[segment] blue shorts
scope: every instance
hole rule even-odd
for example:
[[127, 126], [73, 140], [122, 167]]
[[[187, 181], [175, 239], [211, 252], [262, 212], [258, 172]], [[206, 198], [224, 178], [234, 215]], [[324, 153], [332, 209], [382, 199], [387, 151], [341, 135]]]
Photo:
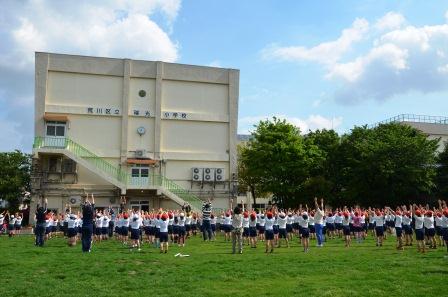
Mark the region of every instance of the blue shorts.
[[254, 237], [253, 238], [257, 236], [257, 231], [256, 227], [249, 227], [249, 233], [250, 237]]
[[128, 236], [129, 228], [125, 226], [123, 226], [122, 229], [122, 235], [124, 236]]
[[350, 228], [347, 224], [347, 226], [343, 226], [343, 234], [346, 236], [350, 236], [351, 232], [350, 233]]
[[213, 232], [217, 231], [216, 230], [216, 224], [211, 224], [212, 233]]
[[444, 241], [448, 241], [448, 228], [442, 228], [443, 237]]
[[309, 228], [302, 228], [301, 233], [301, 237], [304, 238], [309, 238], [310, 234]]
[[265, 230], [265, 240], [273, 240], [274, 238], [274, 234], [273, 230]]
[[179, 226], [179, 236], [185, 236], [186, 232], [185, 226]]
[[342, 230], [343, 228], [342, 223], [335, 223], [335, 226], [336, 230]]
[[293, 228], [292, 224], [286, 224], [286, 229], [287, 233], [292, 233], [293, 232]]
[[136, 240], [140, 239], [140, 231], [139, 229], [135, 229], [131, 228], [131, 238], [132, 240]]
[[15, 230], [21, 230], [21, 227], [23, 226], [15, 224], [14, 226]]
[[425, 240], [424, 239], [425, 233], [423, 228], [421, 229], [417, 229], [415, 230], [416, 240], [421, 241]]
[[425, 230], [425, 235], [432, 237], [436, 236], [435, 235], [435, 230], [434, 228], [430, 228]]
[[101, 230], [101, 234], [103, 235], [107, 235], [108, 233], [108, 227], [102, 227]]
[[148, 235], [149, 237], [150, 233], [150, 227], [148, 226], [144, 226], [144, 231], [145, 235]]
[[102, 234], [101, 230], [102, 232], [102, 228], [98, 227], [96, 227], [95, 231], [95, 235], [101, 235]]
[[164, 242], [168, 242], [168, 232], [160, 232], [159, 234], [160, 238], [160, 242], [162, 243]]
[[168, 234], [171, 234], [169, 235], [173, 234], [173, 225], [168, 225]]
[[286, 240], [287, 236], [287, 229], [279, 229], [279, 237], [281, 238], [285, 238]]
[[402, 237], [402, 228], [400, 227], [395, 227], [396, 232], [396, 236], [398, 237]]
[[67, 234], [69, 238], [75, 237], [77, 233], [76, 231], [78, 231], [74, 228], [68, 228], [67, 230]]
[[186, 232], [187, 232], [191, 231], [191, 225], [185, 225]]
[[243, 229], [243, 234], [241, 234], [245, 237], [249, 237], [250, 233], [249, 229], [250, 228], [246, 227], [244, 228]]
[[315, 225], [309, 225], [309, 230], [311, 234], [314, 234], [315, 232]]
[[439, 236], [443, 236], [443, 233], [442, 228], [443, 227], [439, 226], [434, 227], [436, 228], [436, 234]]
[[413, 233], [411, 226], [412, 225], [403, 225], [403, 228], [406, 235], [412, 235]]
[[258, 228], [260, 234], [265, 233], [265, 226], [259, 226], [259, 230]]
[[274, 225], [273, 227], [273, 231], [275, 235], [278, 234], [279, 234], [279, 226], [278, 225]]
[[376, 235], [379, 236], [384, 236], [384, 230], [383, 226], [377, 226], [376, 228], [375, 226]]
[[332, 223], [326, 223], [326, 228], [327, 226], [328, 231], [334, 231], [335, 229], [335, 225]]
[[174, 235], [178, 235], [179, 233], [179, 226], [177, 225], [173, 225], [173, 233]]

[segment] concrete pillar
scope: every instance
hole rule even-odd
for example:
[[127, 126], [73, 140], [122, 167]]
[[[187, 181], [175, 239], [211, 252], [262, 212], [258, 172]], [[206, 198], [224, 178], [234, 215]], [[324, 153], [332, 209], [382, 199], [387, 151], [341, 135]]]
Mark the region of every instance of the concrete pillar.
[[45, 127], [44, 123], [43, 118], [45, 111], [45, 102], [47, 90], [47, 81], [49, 62], [49, 54], [45, 53], [35, 53], [35, 126], [35, 136], [45, 136]]
[[154, 159], [161, 159], [161, 152], [160, 154], [161, 148], [161, 117], [162, 95], [162, 87], [163, 73], [164, 63], [159, 61], [157, 63], [156, 81], [155, 86], [155, 115], [154, 134]]
[[122, 111], [122, 117], [121, 134], [121, 138], [120, 163], [122, 166], [125, 162], [127, 157], [128, 145], [128, 132], [129, 98], [130, 80], [131, 66], [131, 62], [128, 58], [124, 60], [123, 77], [123, 88]]
[[[238, 107], [239, 85], [239, 70], [230, 69], [229, 72], [229, 162], [230, 160], [229, 168], [229, 178], [230, 184], [232, 187], [232, 174], [237, 174], [237, 139], [238, 117]], [[229, 190], [232, 191], [232, 189]]]

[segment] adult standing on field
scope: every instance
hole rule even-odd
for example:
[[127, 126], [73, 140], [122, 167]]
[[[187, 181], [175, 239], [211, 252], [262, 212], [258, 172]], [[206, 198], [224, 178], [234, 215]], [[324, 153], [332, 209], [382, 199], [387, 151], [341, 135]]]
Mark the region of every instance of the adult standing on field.
[[86, 194], [86, 199], [83, 205], [81, 205], [83, 218], [82, 219], [82, 251], [85, 252], [89, 252], [91, 251], [91, 247], [93, 228], [93, 221], [95, 209], [94, 206], [95, 203], [93, 194], [91, 194], [92, 201], [89, 201], [88, 196], [88, 194]]
[[[46, 222], [47, 204], [48, 202], [46, 198], [43, 204], [42, 202], [42, 206], [38, 204], [37, 209], [35, 215], [36, 225], [35, 230], [35, 234], [36, 238], [35, 243], [36, 246], [43, 247], [44, 243], [45, 230]], [[43, 197], [40, 198], [43, 199]]]
[[322, 248], [324, 239], [323, 236], [323, 228], [324, 210], [324, 200], [325, 199], [321, 198], [319, 206], [317, 197], [314, 198], [315, 206], [315, 212], [314, 216], [315, 226], [315, 230], [317, 241], [317, 246]]
[[212, 208], [211, 204], [210, 199], [208, 201], [203, 203], [202, 210], [202, 224], [203, 240], [206, 241], [206, 240], [211, 241], [212, 237], [211, 218]]

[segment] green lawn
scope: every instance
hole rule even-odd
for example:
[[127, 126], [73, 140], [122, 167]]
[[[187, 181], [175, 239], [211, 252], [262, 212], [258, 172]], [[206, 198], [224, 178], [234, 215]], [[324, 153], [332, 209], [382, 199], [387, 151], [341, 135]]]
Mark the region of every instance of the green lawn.
[[[448, 287], [448, 261], [444, 247], [423, 255], [417, 254], [415, 246], [399, 252], [394, 249], [395, 238], [390, 237], [382, 248], [375, 247], [372, 237], [362, 244], [355, 244], [347, 250], [341, 240], [330, 240], [323, 249], [315, 247], [313, 240], [310, 253], [303, 253], [296, 241], [291, 248], [277, 248], [273, 254], [265, 254], [261, 245], [256, 249], [245, 248], [243, 255], [230, 254], [230, 243], [225, 243], [220, 236], [216, 242], [203, 243], [199, 237], [189, 240], [185, 248], [172, 247], [168, 254], [159, 254], [158, 250], [145, 246], [141, 252], [131, 252], [116, 241], [104, 242], [94, 246], [91, 254], [81, 254], [81, 247], [69, 248], [61, 238], [51, 239], [44, 248], [35, 248], [31, 235], [11, 238], [0, 237], [0, 265], [2, 272], [0, 291], [1, 296], [138, 296], [329, 296], [444, 296]], [[180, 251], [191, 256], [187, 258], [177, 258], [173, 255]]]

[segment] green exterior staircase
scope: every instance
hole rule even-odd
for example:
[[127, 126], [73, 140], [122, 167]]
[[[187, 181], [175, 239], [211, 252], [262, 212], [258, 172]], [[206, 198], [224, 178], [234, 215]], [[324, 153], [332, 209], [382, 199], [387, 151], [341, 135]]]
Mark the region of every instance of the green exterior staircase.
[[[104, 177], [107, 180], [123, 190], [135, 187], [141, 188], [152, 187], [159, 187], [164, 195], [170, 198], [179, 204], [187, 201], [195, 211], [200, 211], [202, 207], [202, 200], [196, 196], [162, 175], [150, 175], [147, 182], [143, 184], [135, 181], [128, 172], [108, 162], [72, 140], [68, 138], [50, 137], [38, 137], [34, 139], [33, 149], [39, 151], [45, 150], [60, 151], [70, 158], [80, 163], [89, 169], [93, 168], [100, 172], [100, 176]], [[93, 170], [91, 171], [98, 173]]]

